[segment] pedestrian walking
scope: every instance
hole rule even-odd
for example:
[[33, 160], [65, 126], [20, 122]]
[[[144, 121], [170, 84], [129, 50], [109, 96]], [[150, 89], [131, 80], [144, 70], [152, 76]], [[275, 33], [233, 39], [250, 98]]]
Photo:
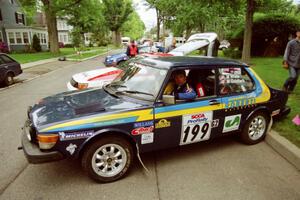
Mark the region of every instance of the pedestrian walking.
[[297, 83], [298, 78], [300, 73], [300, 29], [298, 29], [296, 33], [296, 38], [288, 42], [288, 43], [285, 50], [284, 59], [284, 63], [283, 61], [284, 68], [289, 69], [289, 76], [287, 80], [285, 82], [283, 88], [284, 91], [289, 92], [289, 93], [293, 91]]
[[129, 46], [128, 44], [127, 50], [126, 52], [127, 56], [131, 57], [135, 57], [139, 52], [138, 51], [138, 47], [136, 45], [134, 40], [131, 40], [131, 42]]

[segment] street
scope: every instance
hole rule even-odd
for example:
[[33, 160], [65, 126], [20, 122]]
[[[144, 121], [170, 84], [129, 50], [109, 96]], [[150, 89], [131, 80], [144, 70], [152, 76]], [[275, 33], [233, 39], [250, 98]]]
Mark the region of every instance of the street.
[[[67, 160], [39, 165], [28, 164], [22, 151], [16, 150], [20, 143], [21, 128], [26, 120], [26, 111], [28, 106], [33, 104], [43, 97], [66, 91], [66, 84], [72, 75], [76, 73], [103, 67], [103, 56], [82, 62], [55, 62], [47, 64], [43, 71], [36, 68], [28, 69], [20, 81], [33, 78], [33, 80], [23, 82], [9, 88], [0, 89], [1, 122], [0, 139], [0, 199], [6, 200], [11, 199], [32, 199], [36, 200], [53, 199], [155, 199], [167, 200], [172, 199], [283, 199], [300, 199], [300, 174], [297, 169], [278, 154], [268, 145], [264, 142], [250, 146], [242, 144], [233, 136], [221, 138], [214, 141], [195, 144], [142, 155], [142, 159], [149, 171], [144, 170], [140, 163], [136, 160], [128, 176], [114, 183], [102, 184], [95, 183], [84, 174], [79, 162]], [[43, 75], [36, 78], [40, 71]]]

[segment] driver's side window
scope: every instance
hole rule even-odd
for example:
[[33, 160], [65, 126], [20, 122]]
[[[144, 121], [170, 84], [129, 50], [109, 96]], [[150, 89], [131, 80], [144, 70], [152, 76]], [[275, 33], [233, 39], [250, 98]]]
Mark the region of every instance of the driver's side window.
[[215, 89], [215, 69], [186, 69], [184, 70], [179, 70], [173, 71], [165, 88], [163, 94], [165, 98], [167, 94], [170, 98], [174, 97], [177, 103], [196, 100], [215, 95], [216, 94]]

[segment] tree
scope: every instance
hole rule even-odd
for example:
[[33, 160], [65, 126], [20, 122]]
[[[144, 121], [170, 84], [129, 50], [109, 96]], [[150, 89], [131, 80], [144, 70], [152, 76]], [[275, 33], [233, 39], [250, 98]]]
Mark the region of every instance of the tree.
[[[98, 27], [104, 28], [104, 18], [102, 14], [102, 7], [101, 3], [97, 0], [82, 0], [79, 6], [73, 7], [69, 9], [64, 12], [67, 16], [66, 18], [69, 25], [73, 26], [74, 30], [72, 35], [76, 38], [78, 37], [81, 38], [81, 41], [76, 41], [76, 43], [80, 42], [78, 43], [84, 44], [84, 33], [90, 32], [91, 33], [100, 31]], [[76, 46], [78, 45], [77, 43]]]
[[251, 52], [251, 42], [252, 34], [253, 18], [255, 6], [255, 0], [247, 0], [247, 7], [245, 23], [244, 39], [243, 46], [242, 57], [242, 61], [248, 63], [250, 62]]
[[[41, 0], [42, 4], [42, 8], [45, 13], [46, 17], [46, 21], [50, 46], [50, 52], [54, 53], [58, 53], [59, 51], [58, 41], [57, 24], [56, 18], [57, 18], [59, 12], [61, 13], [68, 9], [72, 8], [80, 3], [81, 0]], [[20, 0], [20, 1], [22, 5], [31, 6], [36, 6], [36, 1], [34, 0]]]
[[106, 23], [109, 28], [113, 33], [113, 42], [115, 46], [119, 46], [121, 43], [121, 39], [120, 30], [122, 26], [128, 19], [129, 15], [133, 12], [132, 3], [130, 0], [102, 0], [103, 6], [103, 12], [106, 22]]
[[143, 22], [140, 18], [138, 14], [135, 11], [131, 13], [127, 21], [122, 25], [121, 30], [122, 35], [125, 36], [129, 37], [132, 39], [136, 40], [142, 37], [144, 33], [145, 29], [145, 26]]

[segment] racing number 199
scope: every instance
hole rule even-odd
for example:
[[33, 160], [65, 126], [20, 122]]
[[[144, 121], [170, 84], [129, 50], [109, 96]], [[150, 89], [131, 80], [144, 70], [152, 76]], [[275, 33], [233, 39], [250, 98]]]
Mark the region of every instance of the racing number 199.
[[[191, 126], [186, 126], [185, 131], [184, 129], [184, 134], [183, 143], [186, 143], [189, 135], [191, 133], [193, 135], [189, 142], [193, 142], [198, 135], [200, 131], [200, 126], [201, 125], [197, 124], [195, 126], [191, 128]], [[204, 136], [205, 137], [209, 130], [209, 123], [205, 123], [201, 128], [201, 134], [202, 134], [198, 140], [199, 141], [203, 140]]]

